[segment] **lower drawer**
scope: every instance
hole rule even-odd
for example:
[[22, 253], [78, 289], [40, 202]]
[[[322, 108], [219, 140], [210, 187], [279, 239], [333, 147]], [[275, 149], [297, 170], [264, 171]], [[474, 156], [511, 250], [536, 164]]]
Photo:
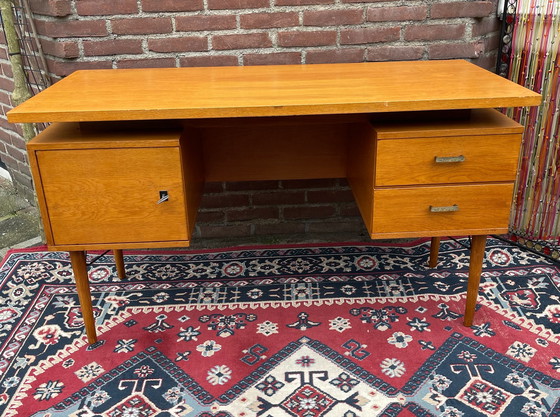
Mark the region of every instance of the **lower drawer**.
[[379, 189], [374, 189], [373, 216], [372, 227], [370, 231], [372, 238], [393, 237], [443, 236], [454, 235], [500, 233], [507, 232], [513, 188], [513, 183], [502, 183], [498, 184], [485, 184], [406, 187]]

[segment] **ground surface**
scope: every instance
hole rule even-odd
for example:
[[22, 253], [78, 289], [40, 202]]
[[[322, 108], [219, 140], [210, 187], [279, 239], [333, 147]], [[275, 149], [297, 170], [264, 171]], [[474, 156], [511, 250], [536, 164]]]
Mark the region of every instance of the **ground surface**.
[[38, 210], [22, 197], [17, 192], [10, 181], [0, 177], [0, 259], [11, 248], [16, 248], [28, 246], [32, 246], [41, 242], [40, 236], [41, 234]]

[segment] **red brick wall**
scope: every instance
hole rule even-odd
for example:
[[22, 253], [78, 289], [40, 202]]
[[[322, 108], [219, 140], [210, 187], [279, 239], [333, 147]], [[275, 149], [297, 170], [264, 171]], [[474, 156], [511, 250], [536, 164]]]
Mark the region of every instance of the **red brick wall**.
[[492, 1], [411, 1], [402, 5], [402, 1], [309, 0], [67, 0], [31, 0], [32, 9], [36, 15], [36, 23], [48, 60], [50, 72], [62, 77], [77, 69], [92, 68], [125, 68], [132, 67], [285, 64], [457, 58], [468, 58], [485, 67], [492, 67], [495, 61], [498, 25], [495, 16], [496, 7]]
[[7, 49], [3, 31], [0, 31], [0, 106], [1, 110], [0, 119], [0, 159], [7, 168], [13, 180], [19, 187], [21, 191], [28, 199], [33, 200], [33, 196], [31, 176], [25, 151], [25, 142], [22, 137], [22, 132], [21, 125], [17, 125], [8, 123], [5, 115], [13, 106], [11, 99], [11, 93], [14, 86], [12, 70], [8, 57]]
[[[252, 65], [464, 58], [486, 68], [494, 67], [497, 53], [499, 24], [495, 16], [495, 1], [439, 1], [417, 0], [404, 2], [395, 0], [39, 0], [29, 0], [50, 72], [56, 80], [78, 69], [100, 68], [167, 67], [226, 65]], [[222, 184], [208, 184], [197, 228], [197, 235], [207, 237], [267, 235], [283, 235], [283, 239], [292, 234], [346, 231], [358, 238], [364, 231], [347, 185], [343, 180], [301, 182], [294, 181]], [[29, 189], [30, 180], [18, 127], [8, 124], [3, 115], [0, 122], [0, 157], [8, 166], [20, 187]], [[8, 95], [11, 87], [10, 73], [4, 50], [0, 48], [0, 101], [4, 115], [10, 107]], [[260, 221], [250, 221], [253, 213]]]

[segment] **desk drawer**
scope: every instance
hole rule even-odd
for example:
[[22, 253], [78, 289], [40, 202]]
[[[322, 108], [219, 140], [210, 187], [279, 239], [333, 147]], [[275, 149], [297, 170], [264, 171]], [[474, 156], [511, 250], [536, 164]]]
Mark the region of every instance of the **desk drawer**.
[[375, 186], [385, 186], [429, 184], [511, 181], [515, 179], [521, 138], [520, 134], [503, 135], [460, 136], [429, 138], [386, 139], [377, 141], [377, 152], [375, 176]]
[[[37, 151], [37, 159], [54, 245], [91, 244], [112, 244], [132, 242], [154, 242], [188, 240], [188, 234], [185, 207], [185, 197], [181, 165], [180, 147], [163, 147], [159, 148], [136, 148], [90, 149]], [[169, 200], [158, 205], [159, 191], [168, 191]]]
[[484, 233], [495, 233], [507, 231], [513, 187], [512, 183], [505, 184], [487, 184], [436, 186], [425, 186], [379, 189], [374, 190], [373, 217], [372, 237], [404, 237], [473, 234], [484, 229]]

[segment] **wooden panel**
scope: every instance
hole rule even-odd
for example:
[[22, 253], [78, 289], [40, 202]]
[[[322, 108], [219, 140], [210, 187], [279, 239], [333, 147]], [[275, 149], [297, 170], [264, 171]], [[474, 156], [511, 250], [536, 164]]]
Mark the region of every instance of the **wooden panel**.
[[[521, 134], [511, 135], [469, 136], [382, 140], [378, 142], [377, 164], [375, 182], [377, 186], [479, 182], [484, 181], [513, 181], [516, 175], [521, 138]], [[464, 156], [464, 162], [451, 162], [437, 163], [435, 157], [459, 157]]]
[[143, 249], [166, 248], [185, 248], [190, 246], [190, 241], [186, 240], [173, 241], [167, 240], [162, 241], [151, 241], [145, 242], [107, 243], [91, 244], [93, 243], [81, 244], [74, 244], [48, 245], [48, 249], [54, 251], [65, 251], [88, 250], [103, 250], [120, 249], [124, 250], [131, 249]]
[[379, 139], [434, 137], [468, 135], [486, 135], [523, 133], [523, 126], [494, 109], [475, 109], [466, 113], [452, 111], [442, 112], [415, 112], [404, 114], [395, 114], [387, 115], [391, 120], [381, 121], [386, 115], [374, 115], [373, 123]]
[[188, 229], [190, 231], [189, 238], [194, 228], [199, 206], [203, 191], [205, 179], [204, 178], [204, 171], [201, 133], [198, 129], [186, 128], [181, 141], [181, 164], [183, 171], [183, 179], [185, 186], [185, 201]]
[[44, 231], [46, 242], [49, 247], [54, 243], [52, 231], [49, 219], [48, 210], [42, 186], [42, 180], [37, 157], [37, 153], [33, 151], [29, 151], [28, 154], [29, 162], [33, 179], [34, 186], [37, 197], [37, 201], [39, 208]]
[[373, 197], [376, 144], [374, 137], [375, 133], [370, 125], [366, 123], [351, 126], [348, 151], [347, 170], [347, 179], [353, 193], [356, 202], [367, 229], [371, 231], [373, 219]]
[[[185, 199], [180, 161], [180, 149], [176, 148], [153, 148], [43, 151], [37, 152], [43, 190], [53, 235], [53, 245], [88, 244], [188, 240], [189, 235], [186, 222]], [[159, 190], [167, 190], [170, 197], [168, 201], [158, 205]]]
[[78, 123], [54, 123], [34, 138], [27, 145], [27, 149], [32, 150], [75, 149], [97, 149], [121, 147], [178, 147], [182, 128], [171, 123], [163, 122], [158, 122], [158, 126], [150, 123], [149, 127], [141, 123], [137, 126], [132, 127], [125, 125], [110, 123], [101, 123], [90, 126], [84, 126]]
[[[374, 190], [373, 227], [371, 231], [372, 238], [396, 235], [401, 237], [424, 236], [435, 236], [465, 234], [484, 234], [485, 229], [488, 234], [507, 230], [513, 187], [512, 182], [503, 184], [481, 184], [454, 186], [425, 186], [379, 189]], [[430, 206], [439, 207], [457, 205], [459, 210], [455, 212], [442, 212], [434, 213], [430, 212]]]
[[228, 126], [201, 129], [204, 138], [203, 149], [206, 181], [234, 181], [329, 178], [346, 178], [346, 143], [348, 126], [344, 124], [321, 125], [313, 124], [290, 124], [286, 125]]
[[87, 70], [77, 71], [8, 112], [9, 122], [36, 122], [170, 119], [356, 113], [506, 107], [536, 105], [540, 104], [540, 95], [464, 60], [435, 60], [427, 61], [263, 66]]

